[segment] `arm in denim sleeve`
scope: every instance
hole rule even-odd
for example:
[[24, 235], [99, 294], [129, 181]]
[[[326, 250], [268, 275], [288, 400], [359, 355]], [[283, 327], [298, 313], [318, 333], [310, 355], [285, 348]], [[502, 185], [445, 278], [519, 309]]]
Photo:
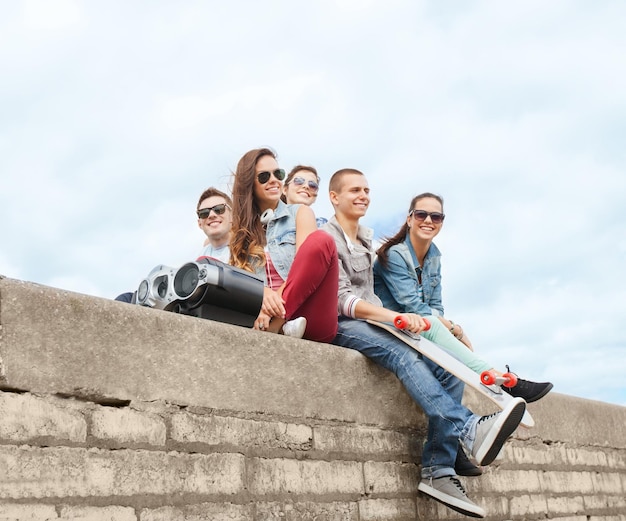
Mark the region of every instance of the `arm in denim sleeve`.
[[410, 313], [415, 313], [421, 315], [433, 315], [431, 308], [420, 300], [418, 294], [418, 283], [416, 275], [410, 271], [413, 269], [398, 252], [391, 250], [388, 253], [388, 261], [386, 269], [381, 266], [380, 274], [385, 284], [392, 295], [401, 308], [403, 312]]
[[439, 314], [437, 315], [444, 316], [444, 309], [442, 301], [442, 289], [440, 272], [439, 270], [438, 277], [438, 283], [432, 288], [432, 292], [431, 296], [429, 300], [426, 304], [433, 310], [435, 310], [439, 313], [433, 313], [433, 315]]

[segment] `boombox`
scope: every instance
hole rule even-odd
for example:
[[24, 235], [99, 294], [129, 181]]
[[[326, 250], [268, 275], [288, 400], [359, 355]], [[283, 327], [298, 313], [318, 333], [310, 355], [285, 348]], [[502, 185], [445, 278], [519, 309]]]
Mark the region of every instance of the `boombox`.
[[161, 265], [156, 266], [140, 284], [131, 301], [136, 304], [197, 317], [249, 327], [252, 327], [261, 309], [264, 285], [263, 281], [251, 273], [229, 265], [210, 257], [202, 257], [195, 261], [189, 262], [178, 268]]

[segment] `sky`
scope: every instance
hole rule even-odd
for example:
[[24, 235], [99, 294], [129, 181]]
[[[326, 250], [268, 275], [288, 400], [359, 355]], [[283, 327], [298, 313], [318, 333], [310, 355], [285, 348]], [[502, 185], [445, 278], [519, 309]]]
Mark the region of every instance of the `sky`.
[[446, 222], [435, 242], [443, 253], [443, 294], [446, 316], [461, 324], [481, 356], [501, 369], [507, 364], [524, 379], [553, 381], [557, 392], [626, 406], [626, 31], [626, 3], [619, 1], [521, 1], [377, 0], [150, 1], [0, 0], [0, 275], [105, 298], [133, 290], [158, 263], [176, 267], [196, 258], [204, 238], [194, 216], [198, 195], [210, 185], [227, 191], [238, 159], [248, 150], [264, 146], [275, 149], [281, 166], [314, 165], [323, 177], [315, 214], [331, 217], [326, 184], [334, 171], [348, 166], [365, 172], [373, 200], [363, 221], [379, 238], [395, 233], [405, 219], [412, 196], [428, 190], [444, 196]]

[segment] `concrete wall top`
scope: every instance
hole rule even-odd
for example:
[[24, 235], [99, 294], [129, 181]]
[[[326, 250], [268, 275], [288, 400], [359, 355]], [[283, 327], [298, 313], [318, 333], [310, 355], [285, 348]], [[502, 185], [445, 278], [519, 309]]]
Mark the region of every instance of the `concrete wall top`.
[[[344, 348], [255, 331], [239, 327], [79, 294], [7, 278], [0, 279], [0, 388], [23, 390], [35, 393], [65, 394], [99, 400], [158, 401], [223, 410], [334, 420], [384, 426], [423, 428], [425, 424], [423, 413], [410, 399], [396, 378], [358, 353]], [[538, 425], [526, 435], [572, 443], [626, 448], [626, 408], [614, 405], [552, 393], [539, 402], [528, 406]], [[465, 401], [478, 413], [493, 412], [493, 408], [468, 390]]]
[[226, 410], [339, 420], [369, 424], [415, 427], [425, 425], [423, 416], [394, 376], [370, 362], [358, 353], [344, 348], [281, 336], [216, 322], [79, 294], [3, 277], [0, 281], [0, 388], [84, 396], [94, 399], [158, 401]]

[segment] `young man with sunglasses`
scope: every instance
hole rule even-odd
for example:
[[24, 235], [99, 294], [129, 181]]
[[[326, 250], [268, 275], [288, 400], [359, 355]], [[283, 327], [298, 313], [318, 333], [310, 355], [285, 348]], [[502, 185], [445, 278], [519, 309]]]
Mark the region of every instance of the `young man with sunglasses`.
[[[232, 225], [232, 201], [228, 195], [213, 187], [209, 187], [200, 196], [197, 206], [198, 227], [207, 235], [198, 257], [212, 257], [228, 264], [230, 259], [229, 241]], [[126, 292], [117, 296], [114, 300], [130, 303], [132, 302], [133, 292]]]
[[[459, 449], [464, 450], [480, 465], [488, 465], [495, 459], [507, 439], [517, 428], [525, 410], [525, 402], [520, 398], [514, 398], [504, 410], [488, 416], [478, 416], [462, 405], [463, 383], [388, 332], [367, 323], [365, 318], [390, 323], [400, 313], [383, 307], [375, 292], [372, 266], [375, 254], [372, 248], [372, 230], [359, 225], [360, 218], [365, 215], [370, 203], [369, 186], [362, 172], [352, 169], [343, 169], [334, 174], [329, 182], [330, 199], [336, 214], [323, 228], [334, 237], [339, 257], [339, 307], [338, 332], [332, 343], [357, 350], [398, 377], [413, 400], [420, 405], [429, 420], [427, 440], [422, 453], [422, 477], [418, 489], [433, 498], [460, 513], [474, 517], [486, 517], [486, 512], [468, 498], [455, 470], [455, 463]], [[401, 313], [408, 323], [408, 329], [417, 333], [423, 331], [425, 323], [421, 316], [413, 313]]]
[[215, 258], [223, 262], [228, 264], [230, 260], [230, 254], [229, 243], [232, 226], [232, 201], [229, 196], [213, 187], [210, 187], [201, 194], [197, 206], [198, 226], [205, 233], [206, 237], [203, 248], [198, 257], [206, 256]]

